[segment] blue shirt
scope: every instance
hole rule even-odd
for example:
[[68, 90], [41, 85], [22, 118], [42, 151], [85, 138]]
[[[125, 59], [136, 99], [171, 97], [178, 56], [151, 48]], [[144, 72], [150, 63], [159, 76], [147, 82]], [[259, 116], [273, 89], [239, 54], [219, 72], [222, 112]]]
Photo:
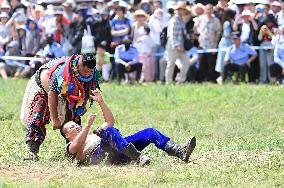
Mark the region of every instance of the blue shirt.
[[43, 49], [43, 54], [45, 57], [49, 54], [52, 55], [50, 54], [54, 55], [55, 59], [57, 57], [61, 57], [65, 55], [63, 50], [62, 49], [61, 45], [55, 42], [53, 42], [52, 45], [49, 45], [45, 46], [44, 51]]
[[189, 59], [196, 58], [197, 59], [196, 63], [193, 65], [197, 68], [200, 68], [200, 64], [198, 58], [199, 60], [198, 49], [199, 48], [193, 47], [191, 49], [187, 51], [188, 58], [189, 57], [191, 58]]
[[[126, 25], [129, 29], [131, 28], [130, 21], [128, 18], [124, 18], [123, 20], [119, 20], [116, 18], [114, 18], [111, 23], [111, 26], [115, 31], [119, 31], [125, 29], [123, 25]], [[113, 36], [112, 41], [120, 41], [124, 39], [128, 34], [121, 36]]]
[[257, 54], [255, 50], [250, 47], [249, 45], [242, 43], [241, 44], [239, 48], [238, 48], [234, 45], [231, 46], [226, 53], [224, 61], [229, 61], [234, 64], [241, 65], [245, 64], [249, 60], [250, 56], [253, 56]]
[[125, 64], [127, 62], [134, 63], [134, 64], [139, 62], [139, 55], [138, 51], [135, 47], [131, 45], [128, 51], [126, 51], [125, 46], [124, 44], [120, 45], [115, 48], [115, 55], [114, 53], [115, 62], [118, 63]]
[[280, 42], [275, 45], [274, 54], [274, 62], [278, 64], [283, 68], [284, 68], [284, 41], [283, 41], [281, 42]]

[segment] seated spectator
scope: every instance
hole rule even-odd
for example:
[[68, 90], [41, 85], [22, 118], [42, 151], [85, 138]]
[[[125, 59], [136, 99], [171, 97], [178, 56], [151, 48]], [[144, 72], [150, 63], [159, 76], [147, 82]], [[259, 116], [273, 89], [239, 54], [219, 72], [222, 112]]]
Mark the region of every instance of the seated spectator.
[[240, 32], [233, 32], [232, 36], [233, 40], [233, 44], [228, 50], [225, 56], [225, 63], [223, 76], [221, 82], [226, 80], [228, 75], [228, 72], [237, 72], [238, 74], [238, 79], [240, 76], [241, 81], [245, 81], [245, 76], [249, 69], [251, 65], [251, 63], [257, 56], [257, 55], [256, 51], [246, 44], [241, 42], [240, 36]]
[[283, 36], [284, 32], [284, 26], [282, 26], [281, 29], [279, 29], [282, 33], [280, 36], [282, 35], [282, 37], [278, 37], [278, 39], [276, 43], [275, 42], [274, 55], [274, 63], [271, 65], [270, 66], [271, 78], [274, 83], [278, 81], [282, 82], [283, 86], [284, 84], [284, 40]]
[[107, 42], [106, 41], [102, 41], [97, 47], [96, 56], [96, 63], [97, 61], [96, 67], [97, 71], [99, 71], [102, 75], [104, 81], [107, 82], [110, 80], [110, 73], [112, 66], [110, 61], [110, 57], [108, 52], [106, 52], [107, 44]]
[[133, 161], [140, 166], [144, 166], [150, 164], [150, 159], [141, 153], [146, 147], [152, 143], [159, 149], [164, 151], [169, 155], [176, 157], [187, 163], [196, 145], [196, 138], [194, 137], [189, 140], [186, 145], [182, 146], [176, 143], [171, 139], [159, 131], [153, 128], [148, 128], [123, 138], [118, 129], [114, 128], [115, 120], [111, 110], [107, 106], [98, 90], [92, 92], [92, 99], [99, 104], [104, 117], [104, 122], [93, 134], [87, 135], [96, 117], [96, 114], [91, 114], [89, 115], [87, 124], [83, 128], [79, 125], [72, 121], [67, 122], [61, 127], [60, 131], [62, 135], [66, 140], [67, 144], [65, 148], [65, 156], [70, 158], [73, 160], [77, 160], [79, 165], [95, 165], [100, 163], [106, 158], [106, 154], [108, 154], [107, 161], [111, 164], [126, 164]]
[[124, 73], [129, 73], [135, 71], [136, 71], [136, 81], [139, 81], [141, 77], [142, 65], [143, 64], [139, 62], [139, 54], [136, 48], [131, 44], [132, 40], [128, 38], [122, 41], [123, 44], [119, 45], [115, 50], [115, 56], [114, 54], [115, 59], [117, 75], [118, 83], [120, 83], [124, 75]]
[[[12, 75], [16, 78], [22, 77], [24, 76], [23, 74], [28, 66], [27, 65], [26, 66], [24, 61], [18, 61], [16, 60], [9, 59], [5, 60], [5, 63], [0, 63], [0, 70], [1, 76], [5, 79], [9, 78], [8, 77], [8, 75]], [[19, 46], [17, 41], [13, 41], [8, 44], [6, 54], [5, 52], [5, 56], [21, 56], [20, 49], [19, 51]]]
[[189, 55], [190, 60], [190, 64], [189, 69], [187, 75], [189, 83], [190, 82], [195, 83], [197, 80], [198, 82], [198, 74], [200, 70], [200, 66], [199, 55], [197, 51], [198, 51], [198, 47], [199, 45], [198, 40], [193, 38], [193, 47], [188, 51], [187, 52], [188, 57]]
[[57, 57], [61, 57], [65, 55], [60, 44], [54, 41], [53, 36], [52, 34], [48, 34], [46, 37], [46, 46], [44, 47], [43, 54], [47, 59], [48, 61], [48, 59], [52, 59]]

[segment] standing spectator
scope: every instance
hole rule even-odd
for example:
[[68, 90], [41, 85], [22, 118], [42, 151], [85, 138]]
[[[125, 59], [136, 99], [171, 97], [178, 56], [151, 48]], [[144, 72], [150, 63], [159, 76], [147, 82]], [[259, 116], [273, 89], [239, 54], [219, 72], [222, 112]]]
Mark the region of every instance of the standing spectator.
[[284, 85], [284, 27], [282, 26], [281, 26], [277, 34], [277, 39], [274, 40], [275, 45], [274, 52], [274, 62], [271, 66], [270, 64], [271, 80], [273, 82], [279, 81], [283, 83], [281, 84]]
[[12, 40], [12, 36], [11, 35], [12, 31], [12, 27], [10, 25], [6, 25], [7, 21], [8, 23], [9, 16], [6, 12], [2, 12], [0, 15], [0, 22], [1, 20], [0, 27], [0, 54], [3, 54], [4, 53], [6, 44]]
[[96, 56], [96, 62], [97, 62], [96, 66], [96, 70], [100, 72], [102, 76], [104, 81], [107, 82], [110, 80], [110, 73], [112, 66], [110, 60], [109, 54], [107, 51], [106, 53], [107, 43], [106, 41], [102, 41], [97, 47]]
[[142, 65], [143, 64], [139, 62], [139, 55], [138, 51], [131, 43], [131, 39], [127, 39], [123, 40], [121, 45], [117, 46], [115, 50], [115, 60], [117, 72], [117, 77], [119, 85], [125, 73], [128, 73], [136, 71], [136, 79], [137, 83], [140, 79], [141, 77]]
[[31, 18], [29, 18], [26, 23], [26, 42], [25, 40], [26, 46], [26, 55], [33, 56], [36, 54], [39, 49], [40, 41], [40, 28], [39, 28], [37, 23], [35, 19]]
[[50, 34], [54, 34], [56, 29], [56, 17], [54, 15], [54, 10], [53, 5], [48, 5], [47, 8], [44, 13], [45, 14], [44, 19], [40, 24], [41, 24], [40, 26], [43, 31], [44, 36], [45, 35]]
[[139, 31], [141, 27], [142, 28], [142, 32], [144, 27], [147, 23], [145, 22], [147, 21], [149, 17], [145, 11], [141, 9], [137, 10], [136, 10], [133, 15], [134, 15], [135, 22], [133, 24], [131, 30], [131, 36], [133, 39], [133, 44], [134, 46], [137, 42], [137, 41], [141, 36], [138, 31]]
[[223, 26], [223, 34], [218, 46], [218, 49], [220, 49], [218, 52], [217, 57], [215, 70], [220, 73], [220, 77], [217, 78], [217, 84], [222, 77], [221, 75], [222, 75], [224, 64], [224, 59], [226, 52], [226, 50], [224, 50], [232, 45], [231, 34], [233, 31], [232, 32], [232, 27], [235, 15], [235, 11], [232, 10], [227, 8], [228, 9], [225, 9], [222, 20]]
[[142, 71], [142, 75], [140, 81], [142, 82], [144, 81], [149, 82], [154, 80], [155, 71], [154, 62], [154, 56], [153, 52], [154, 48], [154, 43], [152, 39], [149, 34], [150, 34], [150, 29], [147, 24], [143, 26], [145, 27], [141, 27], [138, 32], [140, 33], [140, 37], [137, 40], [136, 44], [133, 44], [137, 49], [139, 53], [140, 61], [143, 65]]
[[176, 8], [176, 12], [175, 16], [170, 19], [169, 24], [167, 30], [168, 41], [167, 42], [166, 48], [168, 60], [166, 70], [165, 77], [167, 85], [168, 84], [172, 83], [173, 79], [173, 75], [176, 61], [178, 58], [183, 64], [180, 70], [180, 76], [178, 82], [179, 83], [185, 82], [186, 80], [186, 73], [188, 72], [189, 64], [189, 58], [186, 53], [184, 48], [185, 32], [185, 25], [182, 18], [188, 11], [186, 5], [187, 4], [183, 1], [179, 1], [177, 4]]
[[223, 20], [221, 19], [225, 16], [223, 15], [225, 11], [225, 10], [228, 6], [228, 4], [229, 0], [219, 0], [218, 3], [214, 8], [214, 14], [219, 20]]
[[111, 48], [115, 49], [125, 37], [130, 34], [131, 28], [130, 21], [129, 19], [125, 17], [126, 9], [126, 8], [120, 5], [115, 11], [116, 15], [116, 17], [112, 20], [111, 27], [111, 34], [113, 37], [112, 36]]
[[0, 7], [0, 11], [1, 13], [4, 12], [11, 15], [10, 12], [11, 14], [11, 7], [8, 1], [4, 0], [4, 2], [3, 0]]
[[35, 19], [37, 21], [39, 28], [41, 25], [41, 24], [44, 20], [44, 14], [43, 16], [44, 12], [44, 8], [40, 5], [35, 5], [34, 11], [33, 11], [32, 15]]
[[84, 28], [86, 28], [86, 26], [84, 20], [83, 14], [81, 10], [78, 10], [76, 18], [71, 24], [70, 27], [70, 33], [71, 43], [73, 47], [72, 53], [70, 54], [79, 54], [81, 52], [82, 44], [82, 40], [84, 33]]
[[[161, 46], [160, 35], [161, 33], [165, 24], [163, 20], [163, 10], [161, 9], [156, 9], [152, 15], [150, 16], [149, 21], [150, 35], [155, 45], [154, 52], [156, 54], [160, 54], [164, 53], [164, 49], [162, 45]], [[159, 76], [159, 69], [160, 71], [159, 65], [159, 61], [161, 58], [161, 56], [160, 55], [156, 55], [155, 60], [155, 79], [158, 80]]]
[[73, 12], [73, 0], [67, 0], [66, 2], [62, 4], [64, 8], [64, 12], [63, 16], [64, 16], [71, 22], [75, 19], [77, 15], [75, 14], [77, 13]]
[[[272, 45], [271, 41], [274, 34], [274, 32], [273, 30], [277, 27], [276, 20], [273, 15], [269, 14], [267, 15], [266, 15], [263, 23], [265, 24], [261, 27], [258, 37], [258, 39], [261, 43], [260, 47], [272, 47]], [[273, 62], [273, 50], [271, 49], [261, 49], [259, 52], [260, 72], [260, 76], [259, 81], [262, 83], [266, 83], [270, 81], [271, 81], [269, 68], [270, 66]]]
[[56, 29], [54, 33], [54, 40], [60, 44], [62, 45], [69, 32], [69, 27], [71, 23], [63, 14], [64, 14], [63, 9], [61, 7], [57, 7], [54, 13], [56, 20], [55, 18]]
[[106, 51], [109, 52], [114, 53], [114, 51], [111, 51], [110, 47], [111, 39], [112, 41], [111, 31], [111, 27], [109, 17], [109, 11], [106, 9], [101, 9], [99, 13], [100, 13], [101, 19], [101, 21], [96, 23], [95, 22], [94, 29], [94, 35], [96, 40], [95, 41], [97, 47], [102, 41], [105, 41], [106, 43]]
[[275, 0], [271, 5], [271, 10], [270, 8], [269, 14], [272, 14], [276, 20], [277, 18], [277, 16], [281, 9], [281, 5], [279, 1]]
[[266, 17], [267, 14], [268, 16], [269, 12], [269, 7], [266, 7], [270, 5], [267, 5], [259, 4], [255, 7], [256, 9], [255, 20], [256, 20], [259, 26], [261, 26], [265, 24], [264, 22]]
[[159, 59], [157, 71], [159, 72], [157, 74], [160, 81], [165, 81], [165, 72], [167, 64], [168, 58], [167, 51], [165, 51], [166, 46], [168, 38], [167, 33], [168, 23], [171, 18], [175, 15], [175, 12], [176, 2], [171, 0], [172, 1], [168, 1], [166, 5], [167, 11], [167, 13], [163, 14], [163, 27], [162, 31], [160, 35], [160, 39], [161, 47], [162, 47], [161, 52], [164, 52], [163, 56]]
[[150, 0], [142, 0], [140, 4], [140, 9], [144, 10], [148, 15], [151, 15], [152, 13], [150, 2]]
[[237, 16], [233, 25], [233, 30], [241, 32], [241, 42], [246, 43], [250, 45], [254, 45], [254, 35], [255, 33], [258, 29], [258, 25], [254, 19], [254, 16], [252, 12], [251, 14], [251, 11], [247, 9], [245, 9], [242, 13], [241, 15]]
[[[210, 4], [206, 4], [205, 14], [201, 16], [197, 19], [194, 27], [196, 32], [199, 33], [199, 43], [201, 48], [204, 49], [217, 48], [219, 39], [221, 32], [221, 24], [219, 20], [214, 16], [213, 11], [213, 6]], [[216, 53], [203, 53], [201, 56], [199, 80], [201, 82], [205, 80], [210, 81], [215, 81], [217, 77], [215, 72], [216, 58]]]
[[281, 4], [281, 10], [278, 14], [277, 21], [279, 27], [284, 26], [284, 1], [282, 1]]
[[19, 47], [19, 51], [20, 50], [22, 55], [26, 55], [27, 54], [27, 50], [26, 35], [26, 27], [25, 25], [21, 25], [17, 27], [16, 30], [16, 39], [18, 43]]
[[154, 12], [158, 9], [162, 9], [163, 8], [162, 3], [162, 1], [160, 0], [153, 0], [153, 12]]
[[252, 49], [248, 44], [242, 43], [240, 38], [240, 34], [239, 32], [235, 32], [232, 36], [234, 44], [228, 49], [226, 54], [225, 57], [225, 61], [224, 72], [223, 76], [222, 81], [225, 81], [227, 77], [229, 72], [237, 72], [238, 74], [238, 79], [240, 78], [244, 83], [245, 79], [245, 76], [249, 69], [251, 65], [251, 63], [257, 56], [257, 55], [256, 51]]

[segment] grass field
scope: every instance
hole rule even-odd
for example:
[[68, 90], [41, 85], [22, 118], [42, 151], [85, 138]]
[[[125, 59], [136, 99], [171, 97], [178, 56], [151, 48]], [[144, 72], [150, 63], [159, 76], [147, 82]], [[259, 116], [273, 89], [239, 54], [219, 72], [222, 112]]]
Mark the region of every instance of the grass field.
[[[117, 122], [116, 126], [121, 130], [122, 134], [126, 135], [147, 127], [155, 127], [163, 132], [179, 143], [185, 142], [191, 134], [197, 137], [197, 147], [190, 159], [194, 162], [186, 164], [170, 156], [152, 146], [148, 147], [144, 152], [152, 159], [150, 166], [139, 168], [135, 165], [119, 166], [109, 166], [103, 165], [79, 168], [74, 164], [63, 158], [63, 151], [64, 141], [57, 131], [52, 130], [51, 125], [47, 125], [47, 138], [41, 148], [39, 156], [42, 159], [38, 162], [23, 162], [22, 158], [25, 154], [25, 126], [19, 122], [19, 112], [22, 98], [27, 80], [0, 80], [0, 187], [130, 187], [270, 187], [284, 187], [284, 95], [283, 88], [275, 86], [233, 85], [218, 86], [209, 84], [195, 85], [168, 86], [156, 84], [137, 86], [120, 86], [113, 84], [102, 85], [103, 94], [106, 101], [114, 112]], [[93, 106], [90, 111], [100, 112], [98, 106]], [[99, 112], [97, 124], [101, 123], [102, 119]]]

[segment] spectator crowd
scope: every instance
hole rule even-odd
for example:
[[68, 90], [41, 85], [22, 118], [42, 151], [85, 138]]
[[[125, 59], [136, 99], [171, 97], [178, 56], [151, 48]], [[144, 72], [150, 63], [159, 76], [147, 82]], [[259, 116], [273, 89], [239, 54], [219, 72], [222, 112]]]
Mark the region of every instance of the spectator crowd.
[[[54, 2], [30, 0], [0, 0], [0, 76], [5, 79], [9, 76], [17, 78], [31, 76], [42, 65], [52, 59], [73, 54], [92, 53], [96, 52], [97, 70], [101, 75], [104, 82], [112, 81], [129, 83], [136, 82], [140, 83], [160, 81], [167, 84], [174, 83], [181, 84], [187, 82], [197, 83], [210, 82], [221, 84], [228, 81], [273, 84], [278, 83], [284, 85], [284, 1], [272, 0], [251, 1], [219, 0], [216, 5], [210, 4], [204, 5], [193, 0], [189, 1], [135, 0], [131, 1], [117, 0], [105, 0], [83, 1], [67, 0]], [[31, 57], [29, 60], [18, 57]]]

